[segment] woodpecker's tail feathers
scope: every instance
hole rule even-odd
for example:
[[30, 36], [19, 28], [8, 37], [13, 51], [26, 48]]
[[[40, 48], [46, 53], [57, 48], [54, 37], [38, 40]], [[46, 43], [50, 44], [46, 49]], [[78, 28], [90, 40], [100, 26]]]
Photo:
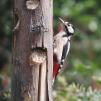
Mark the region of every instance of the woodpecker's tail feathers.
[[55, 63], [53, 69], [53, 84], [55, 79], [56, 79], [58, 72], [59, 74], [59, 68], [60, 70], [59, 66], [60, 67], [58, 63]]
[[53, 77], [52, 84], [54, 84], [54, 82], [58, 74], [63, 66], [64, 61], [63, 60], [61, 64], [55, 63], [53, 69]]
[[53, 78], [57, 76], [59, 69], [59, 64], [55, 63], [53, 69]]

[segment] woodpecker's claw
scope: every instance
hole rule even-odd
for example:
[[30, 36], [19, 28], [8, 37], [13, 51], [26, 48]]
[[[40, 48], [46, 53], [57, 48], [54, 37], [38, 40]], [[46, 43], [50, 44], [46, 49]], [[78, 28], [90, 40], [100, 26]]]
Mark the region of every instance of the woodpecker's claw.
[[59, 18], [60, 21], [64, 24], [65, 23], [63, 19]]

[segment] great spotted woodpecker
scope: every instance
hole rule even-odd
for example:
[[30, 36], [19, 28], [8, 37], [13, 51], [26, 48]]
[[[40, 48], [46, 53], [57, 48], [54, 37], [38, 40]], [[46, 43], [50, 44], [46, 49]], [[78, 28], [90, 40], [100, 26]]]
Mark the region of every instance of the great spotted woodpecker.
[[59, 19], [63, 24], [63, 30], [62, 30], [57, 34], [54, 36], [53, 41], [53, 52], [54, 50], [53, 59], [54, 66], [53, 64], [54, 67], [53, 68], [53, 83], [55, 79], [60, 70], [64, 65], [65, 60], [69, 52], [70, 48], [70, 40], [74, 32], [74, 30], [73, 25], [68, 22], [66, 22], [60, 18]]

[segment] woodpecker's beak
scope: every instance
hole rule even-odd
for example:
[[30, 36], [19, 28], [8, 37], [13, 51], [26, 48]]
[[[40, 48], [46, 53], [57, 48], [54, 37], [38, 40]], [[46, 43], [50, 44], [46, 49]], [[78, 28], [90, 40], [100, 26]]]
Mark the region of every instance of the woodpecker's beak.
[[64, 24], [65, 24], [64, 20], [60, 18], [58, 19]]

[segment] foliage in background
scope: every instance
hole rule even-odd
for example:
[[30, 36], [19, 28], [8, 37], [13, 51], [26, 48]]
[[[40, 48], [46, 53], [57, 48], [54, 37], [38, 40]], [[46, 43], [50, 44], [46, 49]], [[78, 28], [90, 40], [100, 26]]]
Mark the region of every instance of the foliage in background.
[[86, 86], [91, 84], [92, 78], [93, 76], [100, 75], [101, 69], [101, 53], [100, 55], [101, 49], [101, 12], [101, 8], [100, 3], [101, 5], [101, 0], [80, 0], [54, 0], [54, 28], [56, 32], [57, 30], [55, 29], [59, 27], [57, 26], [59, 23], [58, 17], [61, 17], [70, 22], [74, 25], [75, 29], [75, 35], [73, 36], [70, 53], [67, 59], [68, 61], [68, 65], [63, 72], [63, 76], [66, 80], [71, 82], [76, 81], [74, 82], [82, 84], [86, 85]]
[[0, 92], [0, 101], [11, 101], [11, 94], [10, 96], [11, 92], [10, 90], [8, 90]]
[[0, 101], [11, 101], [10, 98], [10, 76], [9, 78], [11, 63], [11, 45], [12, 31], [11, 32], [12, 28], [11, 29], [12, 21], [12, 10], [11, 12], [12, 1], [10, 0], [1, 0], [0, 3]]
[[[70, 86], [62, 86], [60, 82], [60, 81], [65, 84], [70, 84], [74, 82], [77, 84], [84, 85], [85, 88], [87, 88], [91, 85], [93, 89], [101, 90], [101, 47], [101, 8], [100, 3], [101, 5], [101, 0], [54, 0], [54, 29], [55, 33], [57, 33], [57, 29], [59, 26], [59, 22], [58, 17], [61, 17], [66, 20], [70, 22], [74, 25], [75, 30], [75, 34], [72, 39], [71, 44], [71, 49], [68, 57], [67, 58], [68, 63], [67, 66], [57, 78], [57, 80], [55, 83], [54, 89], [56, 90], [55, 100], [58, 101], [100, 101], [101, 99], [101, 93], [93, 93], [88, 100], [86, 93], [88, 93], [87, 90], [84, 94], [82, 99], [80, 99], [78, 98], [76, 93], [74, 94], [73, 94], [71, 89], [70, 92], [66, 91], [70, 88], [71, 84]], [[78, 87], [76, 88], [80, 90]], [[81, 93], [82, 95], [82, 90]]]
[[[53, 92], [55, 93], [53, 93], [55, 97], [54, 100], [57, 101], [101, 101], [101, 92], [100, 91], [96, 91], [96, 89], [94, 92], [90, 86], [87, 90], [84, 86], [74, 85], [76, 84], [70, 84], [72, 85], [67, 85], [66, 87], [66, 85], [58, 89], [56, 89], [58, 90]], [[67, 89], [64, 89], [65, 88]]]
[[[54, 33], [58, 33], [57, 32], [59, 28], [59, 22], [58, 17], [61, 17], [66, 20], [70, 22], [74, 25], [75, 29], [75, 35], [73, 36], [70, 53], [67, 59], [68, 61], [67, 67], [63, 70], [57, 78], [57, 79], [54, 86], [55, 94], [54, 96], [56, 101], [100, 101], [101, 97], [101, 93], [97, 92], [87, 89], [90, 85], [91, 86], [95, 89], [101, 90], [101, 52], [101, 23], [101, 0], [54, 0]], [[13, 8], [12, 5], [13, 4], [11, 0], [1, 0], [0, 5], [0, 101], [7, 101], [10, 97], [8, 89], [10, 89], [9, 85], [10, 79], [9, 77], [11, 64], [11, 49], [12, 43], [11, 45], [12, 33], [12, 12], [11, 8]], [[70, 85], [74, 82], [78, 85], [83, 85], [85, 86], [80, 86]], [[78, 90], [81, 95], [79, 97], [78, 94]], [[90, 92], [90, 93], [89, 97], [87, 94]], [[85, 91], [82, 89], [86, 89]]]

